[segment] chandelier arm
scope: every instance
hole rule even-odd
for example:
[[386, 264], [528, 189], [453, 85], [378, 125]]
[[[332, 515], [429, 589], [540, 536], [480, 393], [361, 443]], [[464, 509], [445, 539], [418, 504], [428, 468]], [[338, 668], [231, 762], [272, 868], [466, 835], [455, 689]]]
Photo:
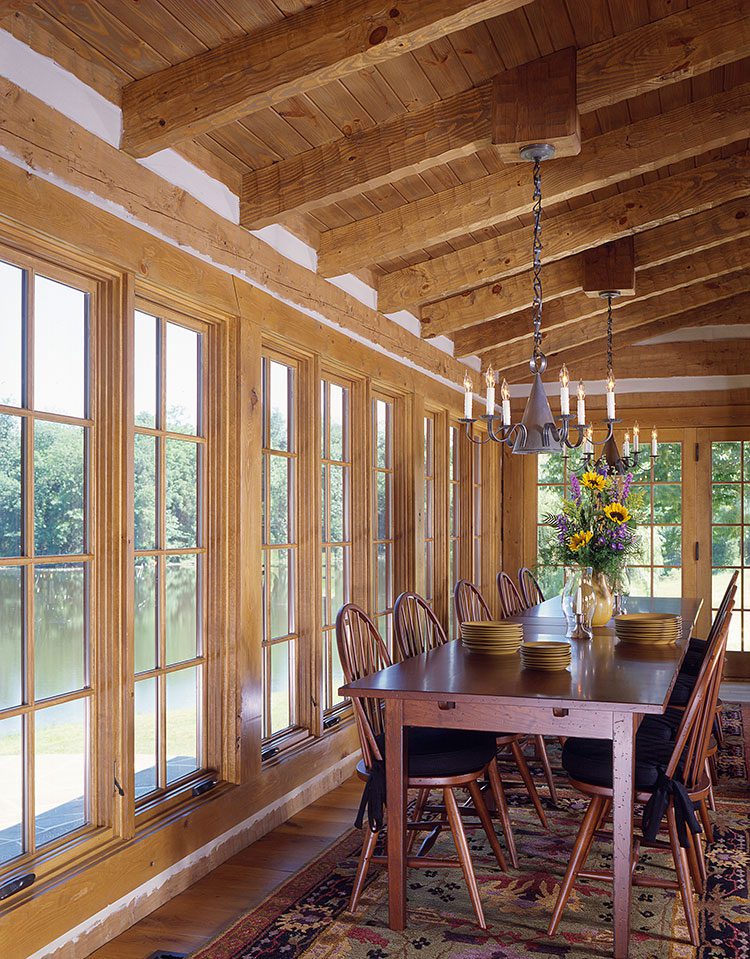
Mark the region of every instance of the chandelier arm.
[[482, 446], [490, 441], [489, 435], [482, 436], [480, 435], [474, 435], [472, 432], [472, 424], [477, 421], [474, 418], [470, 419], [462, 418], [458, 421], [463, 423], [465, 427], [465, 432], [469, 441], [475, 445]]

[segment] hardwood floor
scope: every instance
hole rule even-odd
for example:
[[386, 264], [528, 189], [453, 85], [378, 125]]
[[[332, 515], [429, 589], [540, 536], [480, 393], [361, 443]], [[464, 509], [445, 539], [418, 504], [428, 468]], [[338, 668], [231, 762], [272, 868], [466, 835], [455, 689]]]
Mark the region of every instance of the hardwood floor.
[[159, 949], [189, 954], [214, 936], [240, 915], [265, 899], [272, 890], [307, 863], [352, 826], [361, 796], [362, 783], [355, 776], [218, 867], [202, 879], [91, 955], [91, 959], [144, 959]]

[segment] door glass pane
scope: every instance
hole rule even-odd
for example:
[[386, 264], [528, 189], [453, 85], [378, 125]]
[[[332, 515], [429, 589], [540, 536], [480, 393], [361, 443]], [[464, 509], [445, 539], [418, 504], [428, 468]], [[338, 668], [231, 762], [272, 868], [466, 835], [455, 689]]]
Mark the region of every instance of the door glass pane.
[[134, 593], [135, 673], [154, 669], [157, 664], [157, 563], [156, 557], [136, 557], [135, 562]]
[[157, 679], [153, 678], [136, 682], [134, 710], [135, 722], [134, 734], [135, 778], [135, 795], [136, 799], [155, 790], [158, 786], [157, 767]]
[[347, 392], [344, 387], [331, 382], [330, 387], [330, 448], [329, 459], [341, 461], [348, 458], [348, 439], [345, 432], [346, 423], [345, 416], [345, 396]]
[[0, 418], [0, 557], [21, 556], [22, 530], [22, 432], [21, 417], [2, 414]]
[[193, 555], [167, 556], [166, 577], [166, 663], [170, 665], [194, 658], [198, 653], [198, 574], [197, 557]]
[[156, 426], [157, 395], [157, 318], [137, 310], [135, 314], [134, 377], [134, 402], [135, 424], [152, 428]]
[[270, 648], [271, 674], [270, 690], [271, 708], [271, 734], [281, 731], [290, 725], [290, 658], [291, 642], [273, 644]]
[[85, 417], [86, 357], [86, 315], [87, 295], [81, 291], [38, 275], [35, 279], [34, 358], [34, 408], [41, 411], [57, 413], [75, 417]]
[[291, 573], [292, 555], [292, 550], [279, 549], [270, 551], [270, 639], [276, 639], [287, 635], [294, 630], [291, 621], [292, 613]]
[[712, 521], [712, 613], [716, 611], [735, 568], [741, 571], [729, 632], [728, 649], [735, 652], [747, 650], [748, 636], [745, 627], [750, 625], [750, 619], [742, 611], [750, 606], [747, 581], [750, 564], [750, 526], [747, 526], [750, 483], [745, 482], [748, 478], [747, 455], [750, 451], [750, 444], [737, 441], [712, 442], [712, 487], [711, 491]]
[[37, 420], [34, 429], [34, 534], [36, 555], [56, 555], [84, 553], [84, 495], [85, 483], [84, 460], [84, 428], [72, 425]]
[[173, 549], [198, 546], [197, 537], [198, 467], [198, 444], [191, 442], [172, 439], [166, 440], [166, 546]]
[[200, 335], [184, 327], [171, 323], [166, 323], [166, 429], [171, 432], [197, 434], [199, 425], [198, 404], [200, 347]]
[[293, 538], [291, 526], [291, 487], [294, 462], [286, 457], [269, 455], [270, 480], [269, 501], [270, 544], [283, 544], [290, 543]]
[[38, 700], [84, 688], [85, 682], [85, 574], [83, 564], [37, 566], [34, 571], [34, 592], [35, 656], [34, 673], [35, 695]]
[[86, 796], [87, 768], [86, 744], [87, 736], [86, 723], [87, 701], [79, 700], [39, 710], [35, 715], [35, 815], [37, 846], [42, 845], [83, 826], [86, 821]]
[[21, 401], [22, 342], [23, 328], [22, 314], [23, 292], [23, 271], [16, 267], [0, 261], [0, 341], [3, 345], [0, 355], [0, 405], [20, 407]]
[[265, 439], [265, 444], [267, 448], [283, 451], [292, 451], [292, 421], [289, 406], [289, 396], [293, 372], [289, 367], [271, 360], [265, 365], [269, 378], [269, 393], [268, 398], [269, 434]]
[[156, 522], [157, 492], [157, 438], [136, 432], [134, 439], [134, 516], [135, 548], [139, 550], [155, 549], [157, 545], [157, 526]]
[[191, 667], [166, 674], [166, 739], [167, 761], [167, 784], [171, 783], [195, 771], [200, 766], [198, 748], [198, 724], [200, 688], [200, 667]]
[[0, 567], [0, 710], [20, 704], [22, 700], [22, 590], [23, 574], [20, 567]]
[[23, 851], [23, 836], [22, 827], [23, 803], [22, 717], [14, 717], [0, 721], [0, 781], [2, 785], [0, 792], [0, 864], [19, 856]]

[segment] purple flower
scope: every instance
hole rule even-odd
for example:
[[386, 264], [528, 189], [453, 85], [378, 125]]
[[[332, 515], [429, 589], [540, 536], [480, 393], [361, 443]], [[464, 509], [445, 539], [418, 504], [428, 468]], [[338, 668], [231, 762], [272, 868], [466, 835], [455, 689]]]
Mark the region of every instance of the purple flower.
[[633, 480], [633, 474], [630, 472], [625, 475], [623, 482], [621, 495], [620, 502], [625, 502], [628, 498]]
[[580, 484], [578, 478], [574, 472], [570, 478], [570, 483], [572, 495], [575, 502], [578, 503], [581, 498], [581, 489]]

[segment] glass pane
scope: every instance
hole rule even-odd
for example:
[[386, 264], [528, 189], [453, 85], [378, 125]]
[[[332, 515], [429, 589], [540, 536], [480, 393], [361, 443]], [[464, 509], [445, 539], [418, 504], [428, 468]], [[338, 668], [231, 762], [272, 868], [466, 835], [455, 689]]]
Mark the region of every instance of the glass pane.
[[34, 409], [79, 417], [86, 416], [86, 334], [87, 294], [44, 277], [36, 276], [35, 281], [34, 353]]
[[743, 445], [744, 445], [744, 477], [745, 481], [750, 481], [750, 441], [745, 441]]
[[538, 486], [538, 496], [537, 513], [540, 520], [549, 514], [556, 514], [560, 512], [563, 501], [564, 487], [560, 486]]
[[658, 451], [659, 455], [654, 465], [654, 482], [681, 482], [682, 445], [678, 442], [671, 443], [660, 443]]
[[322, 622], [324, 626], [332, 625], [333, 615], [329, 601], [329, 580], [330, 576], [329, 569], [328, 549], [323, 546], [321, 554], [321, 587], [322, 609]]
[[424, 423], [425, 428], [424, 447], [424, 451], [425, 473], [428, 477], [434, 475], [434, 424], [432, 418], [426, 417]]
[[[22, 571], [20, 567], [0, 567], [0, 710], [20, 704], [22, 700], [22, 650], [23, 632]], [[0, 774], [0, 783], [4, 780]]]
[[293, 551], [284, 549], [270, 550], [270, 634], [269, 639], [284, 637], [293, 631], [293, 587], [292, 583], [293, 573]]
[[16, 267], [0, 261], [0, 341], [4, 345], [0, 354], [0, 404], [21, 407], [22, 361], [22, 343], [23, 329], [22, 314], [23, 292], [23, 271]]
[[680, 597], [682, 592], [682, 571], [679, 569], [666, 569], [657, 567], [654, 570], [653, 580], [654, 584], [653, 591], [653, 595], [659, 597]]
[[681, 486], [677, 484], [653, 486], [653, 512], [654, 522], [661, 523], [681, 523]]
[[712, 564], [716, 566], [741, 566], [741, 531], [739, 527], [715, 526], [712, 529]]
[[682, 566], [682, 530], [681, 526], [669, 527], [655, 527], [653, 531], [653, 565]]
[[342, 461], [348, 458], [348, 438], [346, 434], [346, 424], [345, 419], [348, 390], [336, 384], [330, 383], [330, 459]]
[[269, 426], [270, 434], [266, 440], [267, 448], [283, 451], [289, 451], [293, 450], [292, 437], [293, 426], [289, 406], [289, 397], [293, 376], [293, 369], [274, 361], [267, 361], [266, 369], [268, 378], [267, 384], [269, 411]]
[[547, 483], [558, 484], [563, 482], [563, 457], [559, 454], [542, 454], [538, 455], [537, 476], [539, 483]]
[[[742, 651], [743, 647], [743, 641], [742, 637], [743, 629], [743, 614], [737, 611], [733, 611], [730, 622], [727, 646], [727, 651]], [[746, 621], [744, 627], [750, 626], [750, 622]]]
[[[731, 569], [712, 569], [712, 609], [716, 612], [722, 600], [734, 571]], [[738, 601], [737, 605], [740, 605]]]
[[142, 796], [154, 791], [158, 787], [157, 766], [157, 682], [156, 678], [135, 682], [135, 701], [134, 706], [135, 726], [134, 730], [135, 778], [135, 798], [138, 799]]
[[198, 444], [192, 442], [172, 439], [166, 440], [166, 548], [194, 547], [198, 544], [197, 533], [198, 473]]
[[0, 415], [0, 557], [21, 556], [22, 515], [22, 448], [21, 443], [22, 431], [21, 418], [9, 415]]
[[293, 509], [293, 487], [294, 461], [286, 457], [270, 455], [269, 460], [270, 474], [269, 505], [270, 543], [283, 544], [291, 542], [294, 534], [292, 521]]
[[61, 555], [82, 553], [84, 549], [84, 495], [85, 483], [84, 460], [84, 428], [66, 424], [38, 421], [34, 425], [34, 540], [37, 555]]
[[157, 664], [157, 562], [156, 557], [136, 557], [135, 562], [134, 589], [134, 639], [135, 673], [154, 669]]
[[750, 482], [744, 486], [744, 524], [750, 524]]
[[547, 598], [552, 596], [561, 594], [564, 582], [564, 569], [560, 567], [548, 567], [539, 568], [539, 581], [542, 591]]
[[156, 464], [157, 460], [157, 441], [155, 437], [142, 434], [135, 434], [134, 443], [134, 512], [135, 550], [157, 548], [156, 506], [157, 502]]
[[389, 474], [380, 472], [376, 473], [377, 519], [377, 539], [381, 540], [389, 538], [388, 505], [388, 482]]
[[87, 700], [79, 700], [39, 710], [35, 715], [35, 818], [37, 847], [45, 844], [83, 826], [87, 822], [86, 804], [88, 758], [87, 753]]
[[201, 694], [200, 667], [196, 666], [166, 674], [166, 780], [168, 785], [200, 768], [199, 731], [199, 715], [203, 712], [199, 705], [202, 698]]
[[377, 585], [376, 589], [377, 603], [377, 610], [380, 612], [390, 609], [392, 597], [391, 572], [391, 546], [388, 544], [381, 544], [376, 547], [376, 569]]
[[712, 522], [717, 523], [738, 523], [742, 522], [741, 509], [741, 501], [742, 485], [713, 484], [712, 489]]
[[156, 424], [157, 394], [157, 345], [158, 327], [156, 317], [136, 310], [135, 315], [134, 372], [134, 418], [136, 424], [154, 428]]
[[14, 717], [0, 721], [0, 761], [2, 789], [0, 789], [0, 863], [6, 862], [20, 855], [23, 851], [23, 832], [22, 828], [23, 802], [22, 717]]
[[375, 430], [376, 434], [375, 439], [374, 448], [375, 466], [385, 468], [390, 466], [390, 439], [389, 435], [390, 405], [382, 400], [375, 400]]
[[742, 442], [714, 442], [712, 446], [712, 478], [714, 482], [741, 481], [741, 464]]
[[38, 700], [84, 688], [86, 682], [85, 659], [85, 578], [83, 565], [51, 565], [36, 567], [34, 571], [34, 591], [35, 664], [34, 669], [35, 695]]
[[639, 552], [636, 556], [638, 563], [644, 565], [650, 565], [652, 561], [652, 529], [649, 524], [644, 527], [641, 527], [638, 532], [638, 543], [640, 548]]
[[342, 547], [336, 546], [329, 549], [329, 565], [331, 604], [331, 626], [339, 610], [348, 600], [348, 581], [349, 547]]
[[338, 466], [329, 466], [330, 495], [330, 542], [339, 542], [348, 539], [346, 507], [345, 468]]
[[332, 631], [329, 635], [329, 644], [332, 676], [330, 703], [333, 707], [344, 700], [338, 693], [339, 688], [344, 685], [346, 681], [344, 675], [340, 660], [335, 634]]
[[629, 590], [631, 596], [651, 596], [650, 570], [642, 567], [630, 567], [628, 570], [630, 586]]
[[270, 664], [271, 672], [270, 691], [271, 711], [270, 734], [272, 735], [288, 727], [291, 723], [290, 707], [291, 703], [290, 690], [290, 664], [291, 642], [274, 644], [270, 649]]
[[197, 558], [194, 554], [185, 556], [168, 556], [166, 567], [166, 664], [170, 665], [194, 658], [199, 653], [198, 638], [198, 577]]
[[166, 429], [171, 432], [194, 434], [198, 433], [199, 419], [198, 401], [199, 394], [200, 334], [181, 326], [167, 322], [166, 329]]

